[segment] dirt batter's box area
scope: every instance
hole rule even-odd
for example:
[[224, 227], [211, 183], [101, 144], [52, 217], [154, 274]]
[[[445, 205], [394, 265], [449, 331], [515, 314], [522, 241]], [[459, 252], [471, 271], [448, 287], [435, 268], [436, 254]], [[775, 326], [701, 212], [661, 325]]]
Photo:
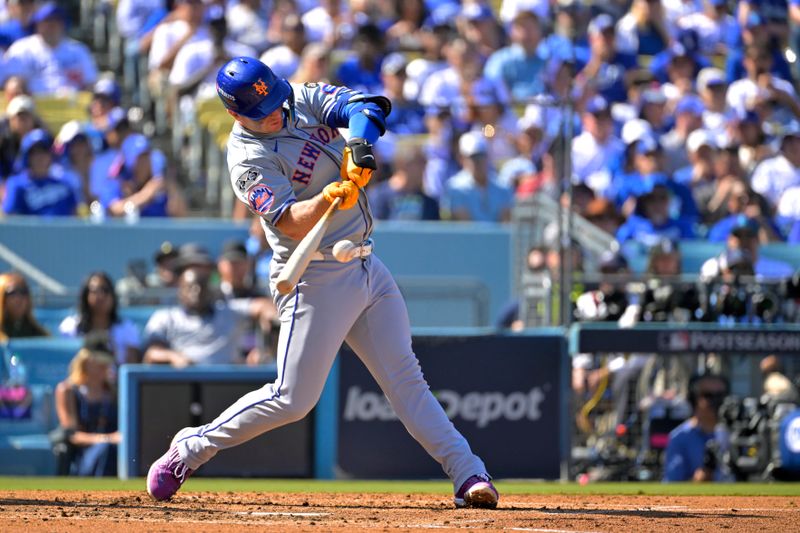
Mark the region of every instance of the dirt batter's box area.
[[[664, 495], [652, 494], [658, 487], [650, 485], [646, 494], [609, 494], [595, 486], [588, 487], [530, 484], [526, 494], [523, 483], [497, 484], [503, 497], [496, 511], [454, 509], [449, 496], [436, 485], [434, 493], [428, 485], [419, 492], [332, 492], [328, 485], [323, 492], [282, 492], [274, 490], [239, 492], [224, 490], [230, 482], [220, 484], [223, 490], [205, 491], [215, 480], [205, 480], [193, 489], [190, 482], [185, 491], [168, 503], [155, 503], [142, 491], [125, 490], [131, 485], [121, 484], [122, 490], [48, 490], [12, 489], [0, 477], [0, 531], [5, 532], [142, 532], [205, 531], [217, 533], [235, 531], [385, 531], [470, 530], [557, 532], [678, 531], [686, 533], [700, 531], [783, 532], [800, 531], [800, 487], [763, 485], [752, 487], [762, 494], [778, 493], [782, 495], [738, 495], [747, 486], [725, 486], [719, 491], [727, 495], [697, 495], [698, 491], [713, 492], [714, 486], [664, 486]], [[609, 486], [608, 492], [629, 492], [631, 485]], [[682, 490], [696, 495], [679, 495]]]

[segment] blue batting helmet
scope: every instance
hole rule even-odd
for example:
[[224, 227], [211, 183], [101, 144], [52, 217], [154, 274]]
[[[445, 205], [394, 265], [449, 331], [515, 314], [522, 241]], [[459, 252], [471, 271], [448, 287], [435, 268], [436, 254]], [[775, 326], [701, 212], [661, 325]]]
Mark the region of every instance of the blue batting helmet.
[[217, 92], [225, 107], [230, 110], [249, 118], [256, 120], [262, 119], [278, 109], [291, 94], [291, 87], [285, 79], [278, 78], [267, 66], [257, 59], [249, 57], [239, 57], [231, 60], [219, 70], [216, 82]]

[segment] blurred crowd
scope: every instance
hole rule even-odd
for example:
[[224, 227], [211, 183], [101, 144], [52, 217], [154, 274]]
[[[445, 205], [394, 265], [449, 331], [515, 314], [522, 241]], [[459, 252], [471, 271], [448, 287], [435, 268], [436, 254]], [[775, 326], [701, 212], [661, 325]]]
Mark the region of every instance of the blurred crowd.
[[[736, 226], [757, 225], [760, 242], [800, 239], [795, 197], [800, 195], [800, 110], [795, 91], [800, 1], [646, 0], [595, 2], [572, 0], [350, 0], [175, 0], [121, 0], [114, 6], [93, 2], [113, 11], [114, 28], [124, 43], [125, 69], [100, 75], [91, 49], [68, 35], [73, 14], [53, 3], [0, 0], [1, 80], [5, 89], [5, 116], [0, 126], [0, 174], [4, 187], [3, 210], [10, 214], [110, 216], [178, 216], [188, 211], [180, 178], [182, 151], [166, 150], [131, 124], [157, 113], [195, 120], [198, 103], [215, 98], [214, 73], [230, 56], [258, 56], [279, 75], [297, 83], [333, 83], [387, 96], [394, 102], [387, 136], [379, 143], [383, 174], [369, 189], [379, 219], [507, 221], [515, 200], [539, 193], [559, 196], [565, 184], [558, 179], [567, 169], [573, 185], [583, 187], [587, 201], [574, 206], [587, 219], [598, 209], [606, 214], [603, 227], [622, 243], [632, 241], [649, 247], [661, 239], [705, 238], [723, 242]], [[37, 97], [91, 92], [89, 120], [48, 133], [36, 110]], [[150, 108], [142, 102], [141, 87], [148, 93]], [[130, 69], [142, 60], [147, 70]]]
[[[52, 315], [42, 315], [34, 306], [34, 296], [25, 277], [17, 272], [0, 273], [0, 390], [5, 391], [0, 401], [0, 419], [24, 419], [33, 417], [25, 361], [7, 350], [7, 342], [22, 338], [50, 337], [81, 340], [81, 347], [70, 363], [68, 373], [55, 389], [55, 411], [59, 426], [48, 435], [57, 459], [57, 473], [87, 476], [116, 475], [116, 447], [120, 441], [117, 416], [117, 378], [119, 367], [126, 364], [160, 364], [180, 368], [194, 365], [225, 364], [259, 365], [276, 361], [279, 322], [275, 305], [256, 284], [256, 264], [249, 254], [261, 241], [249, 242], [234, 240], [225, 242], [218, 257], [214, 257], [199, 243], [187, 243], [176, 247], [166, 241], [153, 255], [153, 272], [142, 272], [133, 265], [127, 276], [115, 282], [104, 272], [91, 272], [80, 287], [75, 305], [58, 322], [52, 323]], [[124, 302], [142, 303], [153, 297], [158, 306], [123, 307]], [[126, 315], [125, 310], [139, 310], [138, 316]], [[35, 409], [51, 412], [46, 406], [36, 405]]]

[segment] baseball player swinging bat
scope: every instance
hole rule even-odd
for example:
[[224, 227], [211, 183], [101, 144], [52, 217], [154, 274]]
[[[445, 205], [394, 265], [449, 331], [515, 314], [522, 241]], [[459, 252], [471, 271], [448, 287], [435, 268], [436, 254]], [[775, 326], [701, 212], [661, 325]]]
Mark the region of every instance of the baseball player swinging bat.
[[[217, 94], [235, 121], [227, 145], [228, 168], [234, 194], [258, 216], [273, 253], [273, 264], [284, 268], [272, 270], [277, 291], [274, 299], [282, 320], [277, 349], [278, 380], [244, 395], [207, 424], [177, 430], [166, 452], [151, 465], [147, 478], [147, 491], [157, 502], [171, 499], [191, 475], [219, 452], [302, 418], [315, 407], [342, 342], [346, 342], [370, 370], [405, 427], [452, 480], [454, 506], [495, 508], [499, 497], [484, 464], [449, 419], [429, 388], [412, 348], [410, 324], [403, 297], [388, 269], [372, 250], [373, 218], [366, 195], [362, 193], [377, 166], [372, 147], [385, 132], [391, 103], [386, 97], [322, 83], [290, 84], [257, 59], [238, 56], [224, 65], [217, 74]], [[339, 128], [349, 128], [349, 140], [342, 137]], [[326, 251], [322, 258], [314, 257], [320, 248]]]
[[279, 293], [283, 295], [292, 291], [310, 263], [312, 256], [318, 249], [321, 241], [330, 223], [333, 213], [338, 209], [342, 199], [336, 198], [320, 219], [300, 242], [287, 261], [286, 265], [278, 276], [276, 286]]

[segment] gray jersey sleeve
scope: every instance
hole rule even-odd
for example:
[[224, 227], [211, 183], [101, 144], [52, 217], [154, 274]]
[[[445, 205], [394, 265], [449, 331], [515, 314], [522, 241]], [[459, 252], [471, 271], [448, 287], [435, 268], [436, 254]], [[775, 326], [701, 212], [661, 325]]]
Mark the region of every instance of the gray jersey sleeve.
[[236, 196], [242, 202], [255, 214], [260, 215], [268, 224], [275, 225], [280, 217], [289, 206], [297, 201], [291, 185], [276, 162], [263, 157], [252, 160], [246, 160], [235, 165], [231, 170], [231, 178]]
[[318, 120], [320, 124], [331, 125], [330, 117], [334, 110], [336, 103], [345, 95], [356, 95], [358, 93], [346, 87], [320, 83], [308, 83], [301, 85], [293, 85], [296, 97], [296, 105], [301, 112]]

